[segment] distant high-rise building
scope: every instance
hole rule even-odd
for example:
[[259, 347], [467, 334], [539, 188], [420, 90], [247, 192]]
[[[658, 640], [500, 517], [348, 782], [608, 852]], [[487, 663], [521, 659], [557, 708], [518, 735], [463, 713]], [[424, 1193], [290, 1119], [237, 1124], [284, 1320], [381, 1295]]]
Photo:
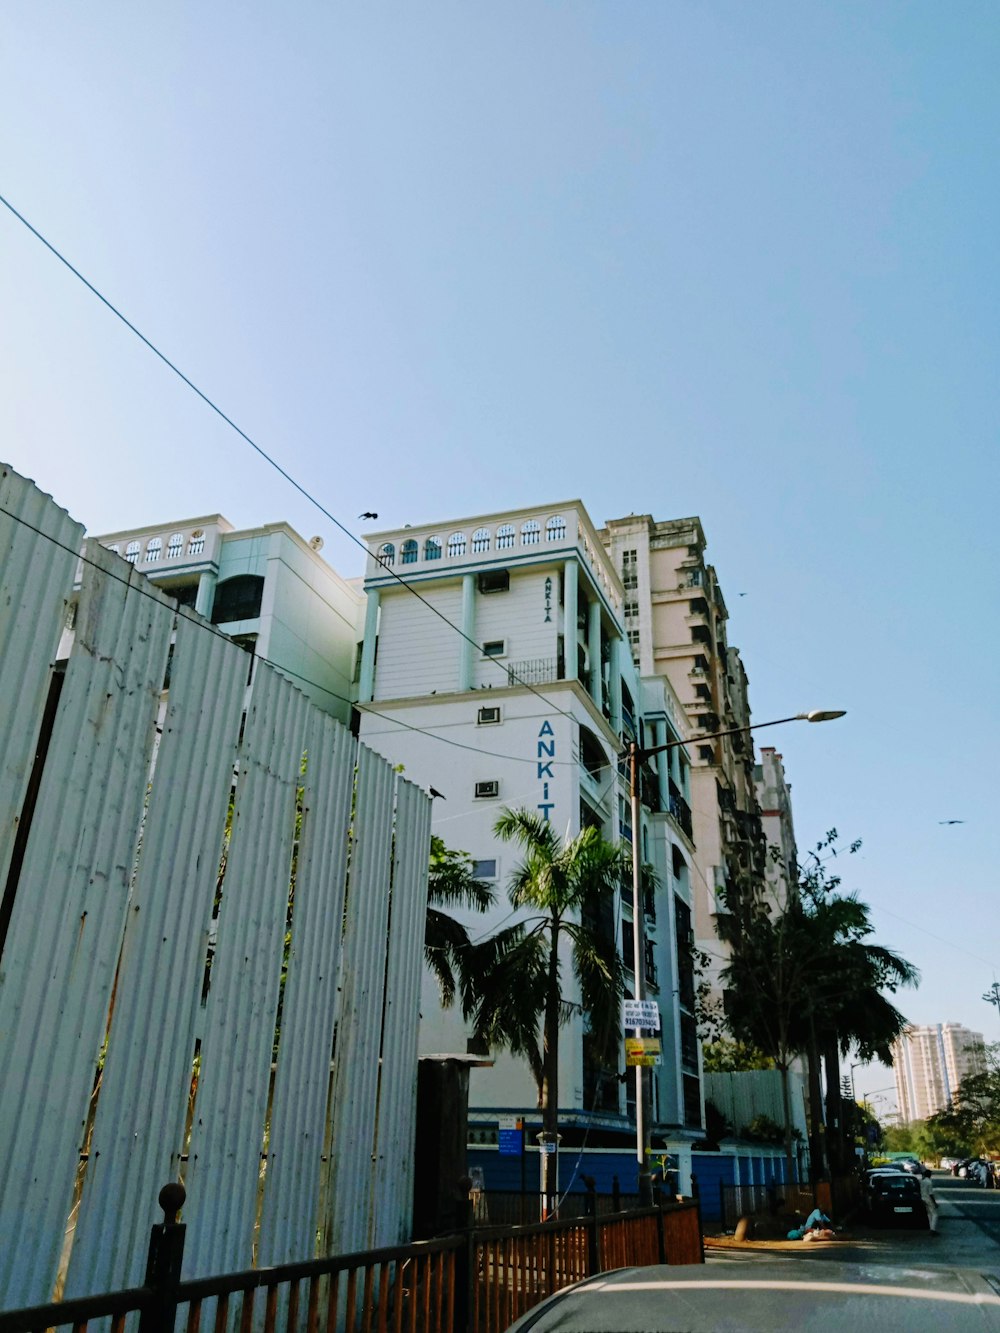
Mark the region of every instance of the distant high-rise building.
[[768, 853], [765, 875], [767, 888], [774, 906], [781, 910], [797, 887], [798, 877], [797, 854], [791, 806], [791, 786], [786, 779], [782, 756], [774, 747], [760, 747], [760, 761], [754, 768], [754, 781]]
[[900, 1117], [905, 1122], [924, 1119], [957, 1101], [961, 1082], [966, 1076], [985, 1070], [984, 1038], [982, 1033], [974, 1032], [961, 1025], [947, 1023], [934, 1025], [909, 1027], [893, 1046], [893, 1061]]

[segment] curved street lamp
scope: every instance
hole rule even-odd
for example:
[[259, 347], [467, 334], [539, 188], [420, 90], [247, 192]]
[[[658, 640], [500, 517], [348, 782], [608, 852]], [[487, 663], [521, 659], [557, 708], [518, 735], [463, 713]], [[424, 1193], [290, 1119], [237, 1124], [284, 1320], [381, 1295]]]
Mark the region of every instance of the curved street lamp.
[[[633, 961], [635, 1001], [643, 1000], [642, 966], [644, 955], [643, 916], [641, 911], [640, 820], [639, 768], [641, 764], [654, 755], [703, 740], [715, 739], [798, 721], [817, 723], [838, 719], [846, 714], [846, 710], [828, 710], [814, 709], [772, 721], [725, 729], [692, 737], [689, 741], [676, 740], [652, 747], [641, 747], [633, 740], [627, 750], [631, 791], [632, 851]], [[644, 1068], [640, 1063], [636, 1068], [636, 1152], [639, 1176], [638, 1183], [641, 1206], [652, 1205], [652, 1180], [648, 1165], [648, 1157], [651, 1145], [651, 1110], [650, 1085], [644, 1077]], [[642, 1028], [635, 1028], [635, 1037], [640, 1037]]]

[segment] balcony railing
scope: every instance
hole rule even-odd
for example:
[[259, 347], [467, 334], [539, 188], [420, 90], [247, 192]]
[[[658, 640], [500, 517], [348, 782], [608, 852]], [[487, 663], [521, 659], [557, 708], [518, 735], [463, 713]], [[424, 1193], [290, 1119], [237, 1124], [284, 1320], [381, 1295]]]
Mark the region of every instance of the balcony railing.
[[507, 664], [508, 685], [527, 684], [545, 684], [560, 680], [557, 658], [535, 658]]

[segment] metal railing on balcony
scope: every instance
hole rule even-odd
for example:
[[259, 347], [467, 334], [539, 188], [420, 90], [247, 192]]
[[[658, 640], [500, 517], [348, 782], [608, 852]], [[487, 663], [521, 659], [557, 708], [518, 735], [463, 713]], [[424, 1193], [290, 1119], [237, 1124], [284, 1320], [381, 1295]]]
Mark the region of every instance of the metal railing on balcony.
[[557, 658], [535, 658], [507, 664], [508, 685], [528, 684], [532, 685], [550, 683], [560, 679]]

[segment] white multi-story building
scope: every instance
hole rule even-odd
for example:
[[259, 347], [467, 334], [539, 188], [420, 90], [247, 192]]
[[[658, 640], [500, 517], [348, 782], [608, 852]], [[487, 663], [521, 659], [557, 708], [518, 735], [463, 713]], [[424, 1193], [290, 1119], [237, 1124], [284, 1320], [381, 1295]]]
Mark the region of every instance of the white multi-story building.
[[[641, 681], [624, 638], [622, 582], [579, 500], [378, 533], [370, 538], [365, 585], [368, 601], [358, 700], [362, 739], [444, 798], [435, 802], [435, 830], [449, 846], [471, 854], [478, 874], [497, 885], [494, 911], [468, 923], [477, 936], [513, 918], [504, 890], [518, 852], [494, 837], [494, 823], [504, 806], [536, 811], [566, 837], [594, 824], [609, 838], [633, 840], [627, 779], [619, 756], [632, 738], [649, 746], [685, 739], [684, 712], [666, 679]], [[693, 1015], [694, 981], [687, 954], [692, 931], [689, 759], [682, 744], [649, 762], [644, 773], [641, 854], [657, 871], [660, 889], [645, 903], [645, 993], [659, 1001], [664, 1020], [663, 1061], [653, 1080], [654, 1122], [665, 1138], [683, 1139], [699, 1132], [702, 1120], [698, 1049]], [[579, 1011], [567, 1022], [560, 1046], [560, 1116], [564, 1132], [589, 1123], [627, 1136], [632, 1081], [623, 1082], [594, 1059]], [[494, 1066], [472, 1075], [471, 1103], [480, 1120], [535, 1107], [536, 1092], [526, 1064], [500, 1053]], [[421, 1043], [424, 1052], [465, 1051], [468, 1033], [459, 1013], [440, 1008], [432, 979], [426, 978]], [[630, 889], [617, 900], [606, 927], [613, 932], [631, 974], [633, 926]]]
[[343, 579], [320, 555], [321, 539], [305, 540], [284, 522], [238, 531], [224, 516], [216, 514], [177, 522], [107, 534], [96, 539], [140, 569], [145, 576], [184, 605], [190, 605], [245, 648], [281, 669], [316, 705], [345, 723], [350, 722], [354, 671], [363, 620], [363, 596], [358, 586]]
[[905, 1122], [925, 1119], [958, 1101], [960, 1084], [967, 1075], [985, 1071], [984, 1034], [972, 1031], [959, 1024], [946, 1023], [934, 1025], [909, 1027], [893, 1046], [893, 1062], [900, 1119]]
[[710, 972], [721, 1004], [721, 982], [717, 974], [728, 955], [728, 946], [718, 938], [721, 920], [738, 911], [743, 897], [763, 891], [765, 850], [753, 780], [754, 749], [751, 735], [744, 733], [750, 722], [746, 673], [737, 650], [727, 645], [727, 610], [715, 570], [705, 559], [706, 537], [698, 517], [658, 521], [647, 513], [609, 521], [600, 535], [625, 586], [624, 624], [633, 656], [644, 677], [667, 678], [680, 700], [690, 729], [692, 762], [690, 802], [695, 848], [694, 928], [700, 948], [714, 961]]
[[782, 910], [793, 892], [797, 892], [798, 878], [797, 852], [792, 812], [791, 787], [786, 778], [782, 756], [773, 746], [760, 748], [760, 761], [754, 768], [754, 782], [768, 854], [765, 870], [765, 880], [770, 899], [775, 909]]

